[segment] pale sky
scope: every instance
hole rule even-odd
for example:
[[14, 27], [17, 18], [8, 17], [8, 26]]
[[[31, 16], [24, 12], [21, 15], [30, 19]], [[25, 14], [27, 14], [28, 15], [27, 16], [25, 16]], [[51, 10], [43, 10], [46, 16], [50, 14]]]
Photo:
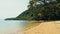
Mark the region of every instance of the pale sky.
[[27, 6], [29, 1], [27, 0], [0, 0], [0, 18], [6, 18], [15, 17], [19, 15], [19, 14], [27, 9]]

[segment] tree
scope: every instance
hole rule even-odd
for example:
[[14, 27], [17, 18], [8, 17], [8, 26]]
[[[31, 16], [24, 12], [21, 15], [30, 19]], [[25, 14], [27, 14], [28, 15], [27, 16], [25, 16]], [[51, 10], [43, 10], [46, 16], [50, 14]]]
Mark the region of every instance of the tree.
[[[58, 20], [60, 16], [60, 8], [56, 5], [60, 5], [60, 4], [59, 2], [58, 4], [59, 0], [55, 1], [57, 0], [43, 0], [44, 3], [45, 3], [45, 5], [38, 6], [34, 7], [33, 4], [40, 1], [42, 1], [42, 0], [34, 0], [36, 1], [32, 0], [31, 2], [33, 3], [30, 3], [31, 12], [32, 11], [37, 12], [33, 14], [35, 15], [32, 16], [36, 16], [33, 18], [36, 20]], [[47, 1], [51, 1], [50, 2], [48, 5], [47, 3], [46, 5]], [[36, 5], [37, 4], [35, 4], [35, 5]]]
[[[17, 17], [19, 19], [26, 19], [26, 20], [60, 20], [60, 0], [56, 0], [56, 1], [54, 0], [54, 2], [46, 3], [46, 0], [43, 0], [43, 1], [42, 0], [30, 0], [29, 5], [28, 5], [28, 10], [27, 10]], [[42, 1], [44, 3], [44, 5], [40, 5], [35, 7], [33, 6], [34, 3], [39, 2], [40, 3], [39, 1]], [[44, 1], [44, 2], [43, 1]]]

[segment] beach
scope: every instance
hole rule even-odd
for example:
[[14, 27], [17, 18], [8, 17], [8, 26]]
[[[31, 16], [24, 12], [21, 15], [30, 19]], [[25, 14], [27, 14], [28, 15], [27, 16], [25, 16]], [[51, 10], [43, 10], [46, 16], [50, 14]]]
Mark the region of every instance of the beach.
[[41, 23], [37, 22], [32, 22], [24, 26], [24, 34], [60, 34], [60, 21], [47, 21], [45, 22], [39, 22]]

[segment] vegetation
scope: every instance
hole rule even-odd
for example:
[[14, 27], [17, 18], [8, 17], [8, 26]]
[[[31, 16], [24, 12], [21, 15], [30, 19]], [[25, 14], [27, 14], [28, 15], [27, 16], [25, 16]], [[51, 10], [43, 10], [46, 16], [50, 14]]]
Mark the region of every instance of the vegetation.
[[[37, 2], [38, 1], [42, 1], [40, 0], [32, 0], [29, 2], [28, 9], [21, 14], [16, 17], [17, 20], [60, 20], [60, 0], [57, 0], [53, 2], [48, 3], [44, 2], [44, 5], [37, 5], [35, 4], [35, 7], [32, 5]], [[44, 0], [44, 1], [45, 1], [46, 0]]]

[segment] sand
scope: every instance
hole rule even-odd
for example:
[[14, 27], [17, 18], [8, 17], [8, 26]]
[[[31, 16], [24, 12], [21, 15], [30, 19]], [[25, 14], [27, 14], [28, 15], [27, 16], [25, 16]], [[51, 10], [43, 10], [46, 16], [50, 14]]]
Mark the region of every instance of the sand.
[[41, 23], [37, 22], [32, 22], [29, 24], [24, 26], [24, 34], [60, 34], [60, 21], [50, 21], [46, 22], [39, 22]]

